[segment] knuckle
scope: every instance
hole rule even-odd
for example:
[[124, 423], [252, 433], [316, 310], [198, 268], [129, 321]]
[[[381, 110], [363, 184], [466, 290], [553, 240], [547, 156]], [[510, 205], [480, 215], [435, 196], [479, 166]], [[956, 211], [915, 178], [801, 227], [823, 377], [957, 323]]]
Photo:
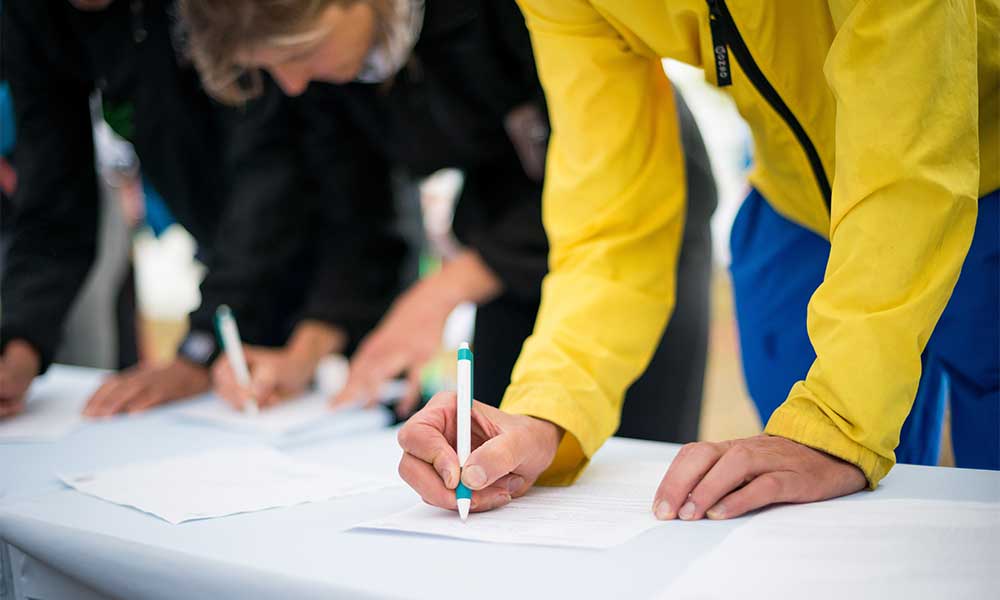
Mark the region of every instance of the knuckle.
[[744, 466], [751, 462], [754, 454], [753, 450], [749, 447], [745, 445], [736, 445], [729, 449], [726, 453], [727, 458], [737, 464], [737, 465]]
[[687, 458], [691, 455], [696, 452], [699, 442], [691, 442], [682, 446], [679, 451], [677, 455], [677, 459], [683, 459]]
[[758, 477], [759, 486], [763, 494], [764, 494], [770, 498], [777, 498], [781, 497], [784, 490], [784, 486], [781, 480], [771, 473], [767, 473]]
[[402, 449], [406, 450], [412, 442], [412, 427], [407, 425], [401, 427], [397, 435], [397, 443]]

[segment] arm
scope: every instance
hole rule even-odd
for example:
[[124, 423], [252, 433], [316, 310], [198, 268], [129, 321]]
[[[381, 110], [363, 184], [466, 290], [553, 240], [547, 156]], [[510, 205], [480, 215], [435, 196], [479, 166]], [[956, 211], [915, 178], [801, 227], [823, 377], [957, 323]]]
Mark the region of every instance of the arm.
[[61, 338], [64, 319], [93, 262], [96, 251], [98, 200], [89, 105], [90, 83], [80, 77], [87, 68], [76, 60], [84, 54], [70, 36], [56, 30], [61, 21], [51, 4], [16, 0], [3, 3], [3, 70], [11, 86], [18, 137], [14, 160], [19, 180], [9, 224], [10, 235], [1, 283], [3, 314], [0, 330], [0, 346], [5, 347], [14, 339], [24, 340], [38, 354], [40, 370], [44, 371], [52, 359]]
[[542, 301], [534, 333], [525, 344], [501, 407], [506, 412], [533, 416], [557, 424], [566, 431], [560, 451], [548, 473], [549, 482], [569, 482], [617, 427], [624, 392], [648, 361], [673, 306], [675, 280], [674, 272], [682, 233], [684, 208], [683, 161], [672, 91], [657, 58], [638, 54], [589, 4], [568, 0], [558, 3], [522, 2], [553, 124], [542, 213], [550, 245], [550, 272], [543, 284]]
[[827, 60], [826, 76], [837, 100], [836, 161], [831, 220], [831, 251], [825, 279], [812, 298], [808, 310], [809, 335], [818, 356], [804, 381], [798, 382], [768, 423], [766, 431], [825, 451], [860, 467], [873, 488], [892, 466], [900, 429], [911, 407], [920, 376], [920, 356], [953, 290], [973, 235], [979, 182], [976, 24], [975, 2], [926, 0], [830, 0], [831, 10], [839, 29]]
[[398, 232], [389, 161], [351, 118], [340, 88], [324, 86], [295, 99], [295, 106], [302, 133], [303, 168], [316, 183], [316, 216], [321, 225], [316, 245], [317, 266], [309, 286], [301, 319], [323, 322], [339, 329], [345, 337], [344, 346], [338, 349], [349, 354], [378, 323], [399, 291], [406, 246]]
[[275, 85], [265, 85], [263, 96], [230, 113], [225, 157], [226, 177], [229, 182], [222, 218], [208, 251], [208, 272], [201, 286], [202, 303], [191, 316], [191, 330], [214, 335], [214, 312], [220, 304], [228, 304], [233, 309], [245, 341], [254, 345], [267, 341], [277, 304], [270, 287], [302, 253], [307, 241], [312, 204], [306, 196], [309, 192], [297, 145], [294, 139], [296, 125], [287, 100]]
[[457, 203], [453, 225], [458, 240], [468, 248], [467, 252], [475, 255], [478, 263], [499, 282], [499, 287], [488, 294], [465, 294], [459, 301], [487, 302], [502, 293], [527, 303], [539, 302], [542, 280], [547, 272], [548, 243], [542, 223], [541, 206], [541, 184], [527, 178], [515, 160], [501, 160], [467, 169], [465, 187]]

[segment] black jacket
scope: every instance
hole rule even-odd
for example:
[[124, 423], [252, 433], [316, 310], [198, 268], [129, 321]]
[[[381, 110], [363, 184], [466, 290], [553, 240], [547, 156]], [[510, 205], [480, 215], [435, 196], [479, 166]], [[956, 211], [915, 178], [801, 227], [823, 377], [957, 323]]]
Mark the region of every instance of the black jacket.
[[[445, 167], [458, 167], [466, 173], [463, 193], [456, 208], [454, 231], [461, 242], [477, 250], [504, 283], [506, 293], [528, 302], [538, 303], [542, 278], [547, 270], [547, 241], [541, 221], [541, 182], [527, 176], [503, 124], [511, 109], [532, 102], [545, 114], [544, 97], [536, 75], [528, 34], [522, 15], [513, 2], [484, 1], [426, 0], [423, 27], [410, 61], [391, 82], [380, 84], [311, 85], [303, 98], [318, 111], [334, 112], [352, 125], [352, 137], [328, 158], [328, 164], [351, 177], [351, 186], [358, 186], [362, 176], [378, 176], [366, 163], [376, 153], [420, 176]], [[356, 154], [353, 149], [364, 138], [373, 154]]]
[[[395, 290], [385, 282], [397, 276], [399, 250], [396, 238], [374, 240], [364, 236], [383, 227], [384, 211], [373, 209], [355, 216], [350, 205], [318, 203], [333, 174], [327, 169], [305, 168], [306, 157], [321, 155], [329, 137], [302, 135], [307, 152], [287, 141], [293, 130], [273, 126], [277, 123], [291, 124], [293, 113], [263, 103], [240, 112], [222, 108], [204, 95], [194, 69], [177, 50], [172, 2], [165, 0], [114, 1], [105, 12], [79, 12], [64, 0], [4, 0], [2, 18], [2, 74], [11, 84], [19, 138], [13, 159], [20, 178], [11, 213], [3, 215], [7, 249], [1, 288], [0, 346], [15, 338], [25, 339], [41, 353], [43, 367], [49, 364], [60, 340], [64, 319], [94, 260], [99, 207], [88, 97], [96, 88], [116, 116], [127, 115], [122, 133], [133, 142], [144, 172], [179, 222], [194, 235], [211, 272], [202, 288], [202, 308], [192, 316], [193, 326], [210, 329], [210, 314], [220, 302], [233, 305], [250, 342], [280, 344], [294, 315], [330, 320], [357, 336], [373, 325]], [[384, 253], [367, 252], [345, 266], [344, 246], [359, 250], [365, 244], [377, 244]], [[276, 275], [273, 265], [290, 257], [295, 268]], [[248, 247], [241, 241], [258, 228], [266, 233]], [[262, 129], [252, 126], [259, 122], [272, 124]]]
[[[270, 81], [265, 81], [265, 94], [241, 109], [241, 121], [233, 128], [226, 153], [227, 169], [232, 178], [231, 203], [222, 221], [202, 291], [203, 303], [191, 316], [191, 332], [211, 333], [215, 308], [221, 303], [229, 304], [237, 316], [244, 341], [264, 345], [282, 345], [297, 322], [309, 318], [339, 326], [348, 335], [348, 352], [378, 321], [400, 290], [401, 270], [407, 249], [396, 229], [393, 195], [386, 162], [352, 124], [333, 111], [317, 111], [314, 92], [299, 98], [286, 98]], [[350, 154], [352, 162], [330, 161], [331, 155]]]

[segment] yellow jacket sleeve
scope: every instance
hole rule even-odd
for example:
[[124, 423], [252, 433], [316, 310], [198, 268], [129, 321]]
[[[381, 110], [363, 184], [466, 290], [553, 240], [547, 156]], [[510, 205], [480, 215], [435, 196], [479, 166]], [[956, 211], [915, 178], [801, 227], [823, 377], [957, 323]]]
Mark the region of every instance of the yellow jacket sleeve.
[[658, 57], [639, 51], [587, 3], [574, 0], [547, 1], [525, 0], [521, 3], [531, 34], [540, 77], [550, 108], [552, 128], [543, 201], [543, 219], [550, 244], [550, 272], [543, 282], [542, 301], [534, 332], [524, 344], [501, 408], [507, 412], [534, 416], [554, 422], [567, 432], [554, 464], [540, 481], [544, 483], [570, 483], [582, 469], [589, 458], [617, 428], [624, 391], [648, 363], [673, 306], [676, 262], [683, 226], [685, 192], [683, 166], [674, 98]]
[[862, 468], [873, 488], [894, 464], [900, 430], [915, 396], [921, 369], [920, 356], [952, 292], [974, 232], [979, 177], [976, 13], [974, 0], [830, 0], [831, 12], [838, 30], [825, 65], [826, 78], [837, 101], [836, 160], [830, 232], [831, 252], [824, 280], [808, 306], [808, 333], [818, 356], [804, 380], [794, 385], [786, 402], [772, 416], [765, 431], [829, 452]]

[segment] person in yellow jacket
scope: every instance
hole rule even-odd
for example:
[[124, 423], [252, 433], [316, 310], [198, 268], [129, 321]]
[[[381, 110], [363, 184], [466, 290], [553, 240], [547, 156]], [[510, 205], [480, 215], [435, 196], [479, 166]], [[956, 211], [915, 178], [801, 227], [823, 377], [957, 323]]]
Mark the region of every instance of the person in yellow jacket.
[[[570, 483], [615, 428], [623, 390], [645, 365], [674, 299], [673, 268], [684, 220], [682, 164], [671, 90], [659, 60], [667, 56], [704, 68], [709, 81], [728, 90], [754, 133], [757, 164], [750, 181], [771, 214], [829, 241], [823, 277], [808, 303], [807, 328], [815, 359], [768, 421], [764, 435], [747, 439], [685, 446], [669, 468], [652, 504], [659, 519], [729, 518], [771, 503], [817, 501], [875, 487], [895, 463], [894, 448], [919, 386], [922, 352], [940, 336], [950, 336], [948, 365], [978, 393], [979, 435], [987, 437], [984, 454], [997, 453], [998, 190], [1000, 183], [1000, 8], [997, 0], [639, 0], [521, 0], [553, 121], [544, 202], [551, 265], [534, 334], [526, 343], [499, 411], [476, 406], [476, 448], [460, 474], [448, 437], [453, 434], [447, 396], [436, 398], [400, 430], [401, 476], [430, 503], [454, 509], [454, 488], [459, 479], [474, 490], [473, 509], [492, 509], [525, 492], [532, 483]], [[962, 369], [957, 359], [975, 360], [976, 369]]]

